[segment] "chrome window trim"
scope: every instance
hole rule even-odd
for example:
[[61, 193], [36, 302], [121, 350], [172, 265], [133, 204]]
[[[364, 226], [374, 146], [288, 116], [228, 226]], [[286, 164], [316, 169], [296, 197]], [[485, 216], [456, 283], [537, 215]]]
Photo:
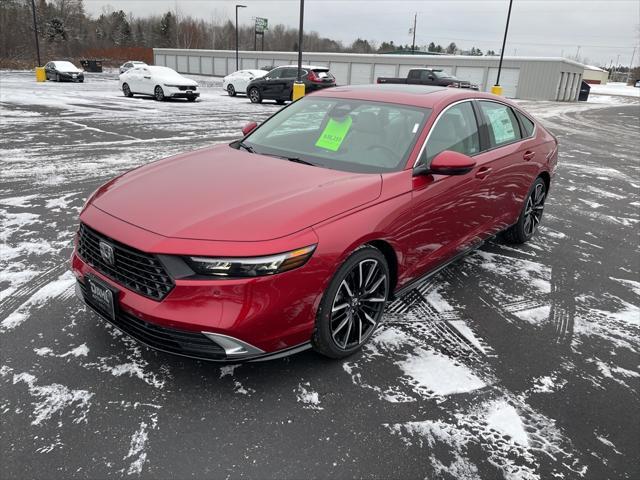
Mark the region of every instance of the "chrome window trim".
[[[438, 115], [434, 121], [424, 142], [420, 150], [414, 163], [412, 168], [415, 168], [418, 164], [419, 161], [434, 130], [436, 126], [443, 114], [453, 107], [460, 104], [467, 102], [471, 103], [471, 107], [473, 110], [473, 106], [472, 102], [476, 99], [463, 99], [450, 104], [441, 111]], [[478, 135], [480, 135], [480, 131], [479, 126], [477, 123], [477, 117], [476, 122], [478, 131]], [[477, 153], [483, 153], [481, 151]], [[475, 111], [474, 114], [475, 117]]]

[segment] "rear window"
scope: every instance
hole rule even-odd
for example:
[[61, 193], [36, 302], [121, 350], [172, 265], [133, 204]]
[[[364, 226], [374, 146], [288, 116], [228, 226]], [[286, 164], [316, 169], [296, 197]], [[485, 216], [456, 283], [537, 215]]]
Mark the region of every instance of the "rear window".
[[333, 75], [326, 69], [313, 69], [312, 71], [314, 72], [315, 76], [321, 79], [329, 78], [333, 78]]
[[530, 119], [520, 112], [516, 110], [516, 114], [519, 120], [523, 130], [523, 136], [528, 137], [532, 136], [535, 126], [533, 122]]

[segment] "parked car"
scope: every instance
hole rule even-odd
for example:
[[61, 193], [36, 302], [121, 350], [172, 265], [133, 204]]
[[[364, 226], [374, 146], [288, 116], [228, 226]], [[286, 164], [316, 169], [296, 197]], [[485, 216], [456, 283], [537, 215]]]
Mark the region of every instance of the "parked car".
[[168, 98], [185, 98], [189, 101], [194, 101], [201, 95], [197, 91], [198, 83], [183, 76], [170, 68], [162, 66], [146, 66], [135, 67], [120, 75], [119, 79], [121, 88], [125, 96], [132, 97], [136, 94], [153, 96], [157, 101], [162, 101]]
[[82, 82], [84, 81], [84, 75], [83, 70], [79, 69], [72, 63], [68, 61], [51, 61], [44, 65], [47, 80], [51, 80], [59, 82], [63, 81]]
[[[292, 99], [293, 84], [296, 80], [297, 76], [297, 65], [290, 65], [288, 66], [281, 66], [272, 70], [265, 76], [252, 80], [247, 87], [247, 93], [252, 103], [261, 103], [264, 99], [274, 100], [279, 104], [283, 104]], [[335, 79], [327, 67], [313, 66], [302, 66], [302, 75], [301, 79], [305, 85], [305, 91], [308, 93], [325, 88], [332, 87], [336, 85]]]
[[227, 92], [229, 96], [236, 96], [237, 93], [246, 93], [246, 88], [250, 81], [254, 80], [256, 78], [261, 78], [270, 72], [263, 70], [239, 70], [223, 78], [223, 89]]
[[428, 68], [415, 68], [410, 69], [406, 78], [378, 77], [377, 84], [412, 84], [466, 88], [474, 90], [478, 90], [479, 86], [468, 81], [459, 79], [440, 69]]
[[135, 169], [108, 182], [91, 195], [81, 212], [72, 263], [79, 296], [101, 316], [138, 341], [167, 352], [208, 360], [233, 361], [281, 357], [311, 347], [328, 357], [341, 358], [356, 352], [371, 336], [379, 324], [387, 301], [498, 233], [509, 243], [522, 243], [532, 238], [540, 222], [557, 163], [558, 144], [555, 137], [514, 103], [497, 96], [460, 89], [390, 85], [329, 88], [304, 97], [259, 125], [252, 121], [243, 130], [243, 139], [178, 155]]
[[147, 65], [145, 62], [139, 61], [128, 61], [119, 67], [119, 72], [120, 74], [124, 73], [129, 70], [136, 67], [146, 66]]

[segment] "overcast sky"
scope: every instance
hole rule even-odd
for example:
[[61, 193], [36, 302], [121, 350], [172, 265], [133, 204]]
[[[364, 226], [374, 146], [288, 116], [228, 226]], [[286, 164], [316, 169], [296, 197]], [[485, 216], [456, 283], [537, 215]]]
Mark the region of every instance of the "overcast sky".
[[[325, 36], [349, 43], [359, 37], [378, 42], [391, 39], [397, 44], [412, 43], [408, 31], [413, 21], [414, 12], [418, 13], [416, 43], [421, 46], [433, 41], [444, 46], [453, 41], [461, 48], [480, 47], [483, 51], [500, 49], [509, 0], [424, 0], [420, 1], [388, 0], [305, 0], [305, 30], [314, 30]], [[620, 55], [620, 64], [626, 65], [630, 63], [634, 46], [639, 44], [640, 26], [640, 0], [514, 0], [506, 51], [507, 55], [572, 56], [578, 52], [592, 63], [607, 65]], [[299, 0], [291, 0], [85, 0], [86, 11], [96, 16], [105, 8], [121, 9], [138, 17], [177, 9], [181, 15], [190, 15], [208, 20], [234, 18], [234, 4], [241, 3], [249, 7], [240, 11], [240, 22], [248, 25], [255, 16], [268, 18], [270, 24], [283, 23], [294, 27], [298, 25]], [[640, 51], [636, 50], [634, 65], [639, 65]]]

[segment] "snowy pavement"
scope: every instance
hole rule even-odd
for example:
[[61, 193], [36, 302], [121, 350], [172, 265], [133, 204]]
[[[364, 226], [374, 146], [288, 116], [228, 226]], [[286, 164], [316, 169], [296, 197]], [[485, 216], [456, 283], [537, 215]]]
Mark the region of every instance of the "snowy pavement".
[[542, 229], [531, 243], [517, 248], [493, 242], [429, 279], [389, 305], [384, 324], [364, 351], [340, 363], [308, 353], [264, 363], [223, 366], [174, 357], [139, 346], [88, 311], [74, 296], [68, 261], [77, 214], [87, 196], [105, 180], [134, 167], [175, 153], [237, 138], [244, 122], [263, 119], [277, 110], [275, 104], [253, 105], [244, 97], [227, 98], [216, 79], [204, 81], [201, 100], [196, 103], [127, 99], [118, 91], [115, 74], [88, 74], [85, 84], [36, 84], [30, 72], [0, 72], [0, 355], [1, 478], [316, 478], [574, 479], [639, 478], [640, 384], [640, 286], [639, 270], [640, 154], [637, 141], [640, 113], [638, 99], [592, 95], [589, 103], [520, 102], [560, 137], [560, 167], [549, 197]]

